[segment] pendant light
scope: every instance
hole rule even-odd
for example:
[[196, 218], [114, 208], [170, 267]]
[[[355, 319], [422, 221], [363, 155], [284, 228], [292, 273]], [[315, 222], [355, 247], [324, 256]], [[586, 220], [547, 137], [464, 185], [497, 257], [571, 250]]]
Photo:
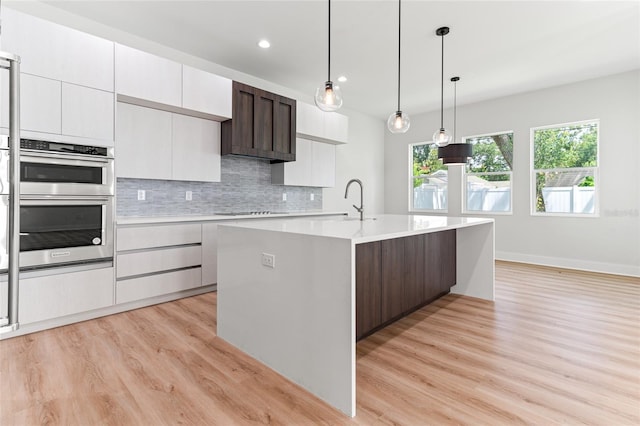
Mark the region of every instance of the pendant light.
[[314, 99], [316, 106], [322, 110], [328, 112], [338, 111], [342, 105], [342, 95], [339, 86], [333, 84], [330, 77], [331, 45], [331, 0], [328, 0], [328, 76], [327, 80], [322, 87], [319, 87], [316, 91], [315, 97]]
[[409, 116], [401, 111], [400, 106], [400, 92], [401, 84], [400, 86], [401, 74], [401, 0], [398, 0], [398, 77], [398, 103], [397, 110], [388, 117], [387, 126], [391, 133], [406, 133], [410, 126], [410, 120]]
[[454, 84], [454, 113], [453, 142], [446, 146], [438, 148], [438, 158], [443, 160], [443, 164], [465, 164], [468, 162], [468, 158], [472, 156], [472, 145], [465, 143], [456, 143], [457, 97], [457, 83], [461, 78], [456, 76], [451, 78], [451, 80]]
[[441, 122], [440, 129], [436, 131], [433, 135], [433, 141], [438, 147], [442, 147], [448, 145], [451, 141], [451, 135], [445, 130], [443, 122], [443, 86], [444, 76], [443, 78], [444, 70], [444, 36], [449, 33], [449, 27], [441, 27], [436, 30], [436, 34], [442, 38], [441, 57]]

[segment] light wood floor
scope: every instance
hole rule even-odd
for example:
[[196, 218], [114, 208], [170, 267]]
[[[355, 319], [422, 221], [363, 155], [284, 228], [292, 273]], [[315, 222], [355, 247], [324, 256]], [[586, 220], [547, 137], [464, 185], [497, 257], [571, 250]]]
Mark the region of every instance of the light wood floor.
[[541, 424], [640, 425], [640, 279], [628, 278], [498, 262], [495, 303], [450, 294], [357, 344], [357, 416], [351, 420], [216, 337], [216, 295], [212, 293], [8, 340], [0, 341], [0, 425], [78, 425], [242, 425], [246, 424], [337, 425]]

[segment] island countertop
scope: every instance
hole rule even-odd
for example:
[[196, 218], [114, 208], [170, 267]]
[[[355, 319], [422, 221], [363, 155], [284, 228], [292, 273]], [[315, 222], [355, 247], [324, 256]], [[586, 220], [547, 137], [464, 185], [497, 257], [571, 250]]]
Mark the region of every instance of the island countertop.
[[289, 220], [268, 221], [262, 220], [232, 224], [230, 226], [270, 231], [350, 240], [356, 244], [428, 233], [461, 228], [495, 222], [492, 218], [413, 215], [389, 215], [385, 214], [367, 218], [363, 222], [354, 217], [326, 218], [317, 217], [311, 218], [293, 218]]

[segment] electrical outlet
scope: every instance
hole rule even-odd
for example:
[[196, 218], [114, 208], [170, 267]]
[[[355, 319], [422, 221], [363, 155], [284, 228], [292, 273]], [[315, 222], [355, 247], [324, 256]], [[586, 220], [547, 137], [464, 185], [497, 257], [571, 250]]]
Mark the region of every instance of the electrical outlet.
[[316, 194], [312, 193], [310, 195], [310, 201], [314, 201], [315, 197], [315, 195]]
[[275, 255], [266, 253], [262, 253], [262, 265], [263, 265], [270, 268], [275, 268]]
[[137, 193], [137, 199], [138, 201], [142, 201], [146, 200], [146, 191], [144, 190], [138, 190]]
[[185, 197], [186, 201], [192, 201], [193, 197], [192, 196], [192, 191], [186, 191], [186, 193]]
[[287, 201], [287, 195], [288, 194], [284, 193], [282, 195], [282, 201]]

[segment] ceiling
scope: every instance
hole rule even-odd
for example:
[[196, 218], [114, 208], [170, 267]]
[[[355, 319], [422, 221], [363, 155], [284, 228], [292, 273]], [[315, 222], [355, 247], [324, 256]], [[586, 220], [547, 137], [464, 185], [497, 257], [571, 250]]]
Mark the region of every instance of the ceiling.
[[[448, 80], [455, 75], [462, 77], [457, 87], [459, 105], [640, 68], [640, 1], [429, 1], [405, 0], [402, 4], [402, 110], [411, 115], [438, 109], [440, 96], [440, 38], [434, 34], [437, 27], [450, 26], [451, 32], [445, 38], [445, 107], [452, 104], [453, 84]], [[292, 89], [311, 96], [327, 78], [327, 2], [314, 0], [284, 1], [149, 1], [45, 1], [50, 5], [225, 66]], [[397, 107], [397, 1], [333, 0], [332, 5], [332, 79], [345, 74], [349, 80], [341, 84], [345, 107], [384, 119]], [[261, 50], [256, 43], [262, 38], [269, 39], [272, 48]]]

